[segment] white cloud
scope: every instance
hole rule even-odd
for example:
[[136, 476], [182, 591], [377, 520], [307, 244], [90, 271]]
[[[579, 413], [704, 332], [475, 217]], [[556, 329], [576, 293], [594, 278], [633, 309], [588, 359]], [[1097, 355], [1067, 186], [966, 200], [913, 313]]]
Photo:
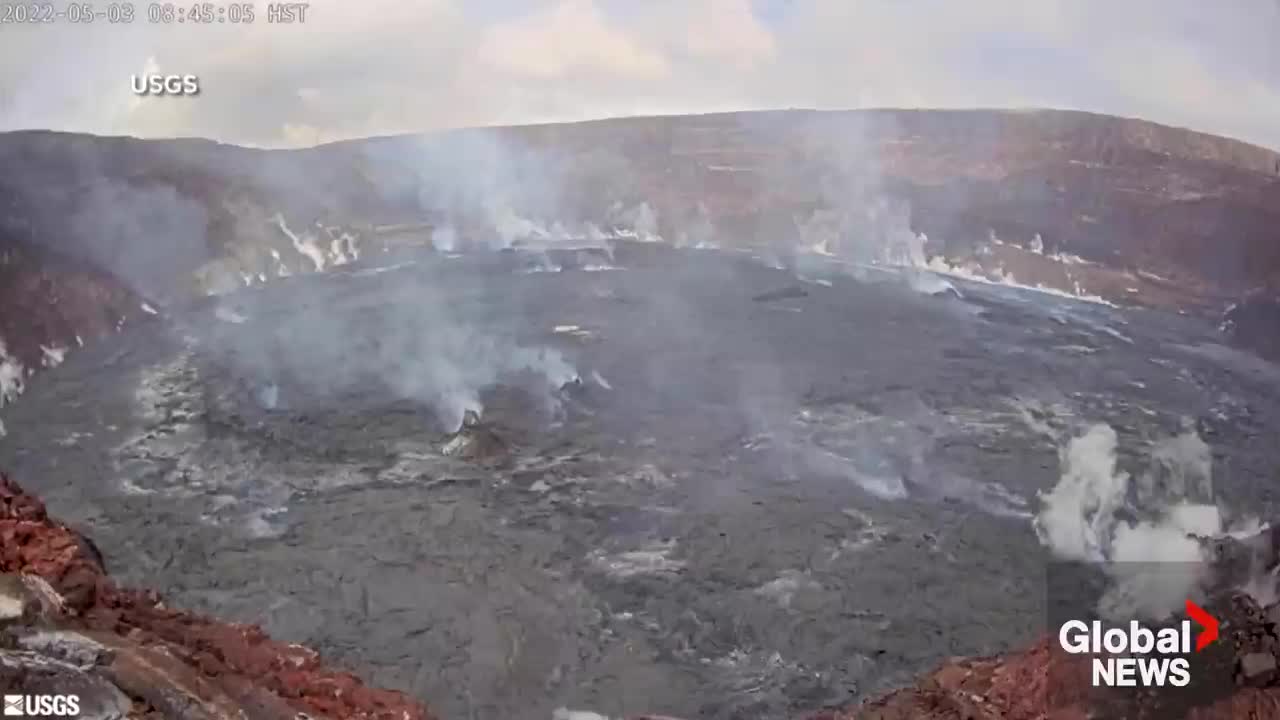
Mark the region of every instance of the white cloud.
[[725, 61], [743, 70], [775, 58], [776, 42], [772, 33], [755, 15], [748, 0], [706, 0], [705, 2], [681, 3], [684, 17], [676, 17], [669, 28], [683, 28], [685, 48], [694, 56], [714, 62]]
[[565, 80], [567, 76], [583, 73], [598, 74], [618, 81], [660, 79], [669, 71], [665, 58], [660, 54], [643, 46], [620, 29], [610, 26], [591, 0], [564, 0], [552, 8], [512, 22], [498, 24], [488, 30], [478, 50], [479, 57], [502, 73], [514, 77], [530, 77], [542, 80]]
[[[783, 107], [964, 106], [1049, 106], [1133, 115], [1280, 146], [1280, 7], [1272, 0], [1238, 0], [1209, 8], [1197, 0], [968, 0], [518, 0], [371, 0], [362, 2], [314, 1], [306, 25], [267, 25], [262, 1], [253, 26], [155, 27], [141, 18], [131, 26], [6, 26], [0, 50], [0, 128], [39, 127], [154, 136], [202, 135], [233, 142], [273, 145], [466, 125], [572, 120], [611, 115]], [[203, 93], [192, 101], [132, 98], [127, 79], [151, 58], [167, 71], [200, 74]]]

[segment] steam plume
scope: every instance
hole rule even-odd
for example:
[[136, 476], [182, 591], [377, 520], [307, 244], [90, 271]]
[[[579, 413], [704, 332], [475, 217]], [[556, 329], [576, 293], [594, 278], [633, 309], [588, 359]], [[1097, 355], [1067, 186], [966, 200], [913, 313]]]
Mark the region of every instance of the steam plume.
[[1065, 560], [1104, 564], [1114, 583], [1097, 608], [1106, 616], [1117, 618], [1136, 615], [1159, 620], [1178, 610], [1187, 598], [1199, 595], [1209, 577], [1211, 555], [1204, 540], [1257, 530], [1257, 522], [1241, 517], [1230, 523], [1231, 513], [1216, 503], [1212, 485], [1211, 454], [1207, 445], [1192, 428], [1156, 444], [1149, 457], [1150, 467], [1136, 477], [1117, 468], [1117, 433], [1110, 426], [1098, 423], [1070, 441], [1060, 451], [1061, 477], [1053, 489], [1041, 494], [1042, 508], [1033, 523], [1040, 540], [1056, 556]]

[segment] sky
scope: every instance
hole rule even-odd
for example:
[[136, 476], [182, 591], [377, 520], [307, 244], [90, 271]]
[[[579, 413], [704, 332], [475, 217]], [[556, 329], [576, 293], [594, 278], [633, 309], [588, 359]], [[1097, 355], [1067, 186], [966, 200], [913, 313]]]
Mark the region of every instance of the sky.
[[[262, 147], [304, 146], [341, 139], [465, 126], [578, 120], [603, 117], [797, 107], [831, 109], [874, 107], [1045, 107], [1085, 110], [1149, 119], [1280, 148], [1280, 0], [725, 0], [315, 0], [302, 24], [267, 24], [266, 3], [258, 2], [252, 25], [150, 24], [145, 0], [135, 0], [136, 19], [130, 24], [0, 24], [0, 130], [39, 128], [151, 137], [194, 136]], [[145, 72], [198, 75], [202, 92], [196, 97], [142, 97], [132, 94], [130, 78]]]

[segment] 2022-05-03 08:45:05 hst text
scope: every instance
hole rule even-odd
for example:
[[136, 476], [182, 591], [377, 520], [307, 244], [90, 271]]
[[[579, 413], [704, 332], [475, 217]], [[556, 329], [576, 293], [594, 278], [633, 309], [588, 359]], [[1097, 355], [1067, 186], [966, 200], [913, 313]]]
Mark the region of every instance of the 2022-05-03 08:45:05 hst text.
[[22, 3], [0, 2], [0, 25], [27, 24], [38, 25], [60, 23], [81, 25], [94, 24], [129, 24], [137, 22], [170, 25], [193, 25], [246, 24], [263, 21], [272, 24], [286, 24], [305, 23], [310, 13], [310, 3], [269, 3], [260, 8], [251, 2], [214, 3], [208, 2], [181, 3], [163, 2], [142, 3], [120, 2], [99, 3], [75, 2], [63, 4], [47, 2]]

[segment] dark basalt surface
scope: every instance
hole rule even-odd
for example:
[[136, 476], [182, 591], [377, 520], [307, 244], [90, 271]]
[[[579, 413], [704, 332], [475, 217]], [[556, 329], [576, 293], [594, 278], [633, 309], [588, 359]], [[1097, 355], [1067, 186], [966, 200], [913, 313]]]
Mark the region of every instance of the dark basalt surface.
[[[738, 253], [623, 243], [605, 271], [531, 272], [528, 252], [446, 256], [422, 253], [393, 268], [359, 267], [288, 279], [186, 307], [108, 338], [41, 376], [7, 414], [0, 462], [72, 524], [89, 526], [111, 570], [123, 583], [163, 588], [179, 606], [262, 625], [275, 639], [312, 646], [375, 685], [408, 691], [447, 717], [546, 719], [558, 706], [620, 716], [655, 711], [679, 717], [780, 717], [857, 700], [906, 683], [954, 655], [986, 655], [1029, 642], [1043, 631], [1043, 553], [1028, 522], [1038, 494], [1058, 480], [1058, 443], [1088, 423], [1109, 422], [1120, 434], [1121, 466], [1140, 468], [1151, 445], [1193, 420], [1214, 451], [1216, 485], [1223, 502], [1274, 517], [1273, 472], [1280, 458], [1268, 432], [1280, 424], [1280, 369], [1224, 345], [1213, 323], [1156, 310], [1120, 309], [1004, 287], [957, 283], [958, 294], [922, 295], [904, 276], [824, 261], [802, 280]], [[454, 432], [422, 401], [360, 371], [374, 357], [402, 357], [408, 367], [430, 355], [434, 317], [463, 321], [478, 334], [563, 351], [581, 378], [557, 391], [553, 408], [520, 376], [487, 387], [483, 416]], [[398, 326], [419, 343], [379, 349], [370, 344]], [[262, 357], [290, 358], [264, 376]]]

